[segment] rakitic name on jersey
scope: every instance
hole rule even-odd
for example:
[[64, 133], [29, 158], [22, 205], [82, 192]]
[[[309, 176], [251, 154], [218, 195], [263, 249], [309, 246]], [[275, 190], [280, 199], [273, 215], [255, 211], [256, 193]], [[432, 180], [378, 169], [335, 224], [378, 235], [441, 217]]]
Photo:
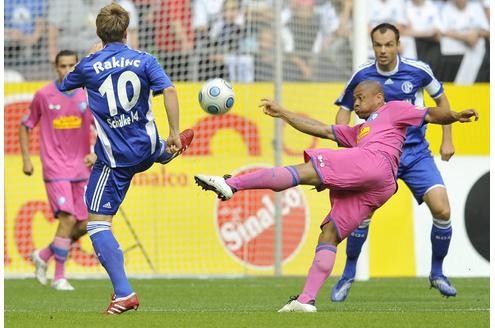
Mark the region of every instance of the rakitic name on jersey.
[[129, 66], [139, 67], [141, 62], [141, 60], [135, 59], [129, 59], [122, 57], [121, 56], [119, 60], [114, 57], [112, 57], [111, 60], [105, 61], [103, 62], [99, 61], [93, 64], [93, 67], [97, 75], [98, 74], [107, 69], [117, 68], [117, 67], [121, 68]]
[[121, 114], [120, 116], [107, 119], [107, 124], [108, 122], [109, 127], [114, 129], [117, 128], [121, 128], [129, 125], [135, 122], [139, 121], [138, 111], [132, 112], [131, 110], [130, 115]]

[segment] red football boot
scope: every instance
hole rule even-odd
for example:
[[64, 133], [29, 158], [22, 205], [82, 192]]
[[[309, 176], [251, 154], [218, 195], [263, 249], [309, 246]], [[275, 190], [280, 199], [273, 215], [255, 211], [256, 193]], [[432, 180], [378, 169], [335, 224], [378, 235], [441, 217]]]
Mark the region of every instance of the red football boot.
[[180, 153], [184, 152], [189, 146], [191, 143], [194, 137], [194, 131], [191, 129], [186, 129], [180, 133], [180, 138], [182, 146]]
[[119, 298], [115, 298], [115, 294], [112, 295], [112, 300], [107, 309], [105, 313], [105, 314], [112, 315], [117, 315], [132, 309], [137, 310], [139, 306], [139, 301], [137, 296], [135, 292], [129, 295], [130, 296]]
[[168, 163], [181, 154], [188, 148], [192, 141], [194, 137], [194, 131], [191, 129], [186, 129], [180, 133], [180, 138], [182, 146], [182, 148], [171, 156], [165, 160], [160, 162], [162, 164], [166, 164]]

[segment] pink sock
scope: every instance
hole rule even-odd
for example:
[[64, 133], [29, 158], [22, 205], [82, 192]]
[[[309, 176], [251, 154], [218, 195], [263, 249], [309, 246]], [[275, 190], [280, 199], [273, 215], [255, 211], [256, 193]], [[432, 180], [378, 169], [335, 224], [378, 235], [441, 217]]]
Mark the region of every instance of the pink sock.
[[336, 254], [336, 246], [329, 244], [319, 244], [316, 249], [315, 257], [311, 267], [310, 267], [305, 285], [303, 291], [298, 297], [298, 301], [302, 303], [307, 303], [312, 300], [315, 300], [319, 291], [332, 271], [335, 262]]
[[48, 246], [42, 249], [39, 254], [41, 259], [46, 262], [48, 262], [51, 257], [53, 256], [53, 252], [49, 244]]
[[250, 173], [240, 175], [226, 179], [227, 184], [232, 187], [237, 191], [249, 189], [270, 189], [274, 191], [281, 191], [297, 185], [300, 183], [300, 178], [296, 169], [292, 166], [288, 166], [286, 167], [277, 167], [264, 169], [260, 169]]
[[55, 265], [54, 280], [55, 281], [59, 279], [64, 278], [64, 274], [65, 264], [68, 254], [71, 242], [71, 238], [64, 238], [56, 236], [53, 241], [51, 245], [52, 250], [54, 254], [56, 263]]

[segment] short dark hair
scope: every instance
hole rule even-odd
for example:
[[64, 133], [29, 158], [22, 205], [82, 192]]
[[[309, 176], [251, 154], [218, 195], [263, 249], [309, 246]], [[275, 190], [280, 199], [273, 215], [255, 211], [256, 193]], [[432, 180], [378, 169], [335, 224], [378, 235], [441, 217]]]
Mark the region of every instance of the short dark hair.
[[55, 58], [55, 65], [57, 65], [60, 57], [69, 56], [74, 56], [76, 57], [76, 61], [78, 61], [78, 56], [76, 52], [72, 50], [69, 50], [65, 49], [67, 50], [62, 50], [59, 52], [57, 54]]
[[116, 3], [111, 3], [101, 9], [96, 19], [96, 31], [98, 36], [102, 41], [105, 44], [113, 42], [123, 42], [124, 37], [129, 24], [130, 19], [129, 14], [123, 7]]
[[380, 33], [384, 34], [387, 30], [391, 30], [395, 35], [396, 42], [398, 43], [400, 38], [400, 33], [398, 29], [395, 25], [388, 23], [382, 23], [376, 26], [372, 29], [370, 34], [371, 40], [373, 40], [373, 36], [376, 31], [380, 31]]

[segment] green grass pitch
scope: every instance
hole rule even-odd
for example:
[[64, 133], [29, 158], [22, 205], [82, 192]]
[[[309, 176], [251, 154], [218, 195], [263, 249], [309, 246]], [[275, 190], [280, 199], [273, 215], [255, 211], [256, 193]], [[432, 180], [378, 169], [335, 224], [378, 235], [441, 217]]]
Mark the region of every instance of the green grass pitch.
[[398, 278], [374, 279], [364, 282], [356, 281], [346, 302], [335, 304], [329, 300], [330, 288], [336, 280], [332, 277], [323, 288], [316, 302], [318, 313], [276, 313], [289, 297], [300, 292], [304, 282], [303, 277], [273, 278], [257, 277], [237, 279], [147, 279], [130, 281], [140, 297], [141, 306], [138, 311], [131, 311], [119, 316], [105, 316], [101, 314], [108, 304], [112, 290], [109, 280], [72, 280], [76, 292], [57, 292], [48, 287], [40, 286], [34, 279], [18, 280], [4, 280], [4, 319], [5, 327], [39, 328], [72, 327], [94, 328], [99, 327], [137, 328], [160, 327], [285, 327], [365, 328], [372, 327], [387, 328], [396, 327], [405, 328], [430, 327], [441, 328], [474, 327], [478, 328], [489, 327], [489, 278], [455, 278], [451, 280], [458, 290], [458, 297], [445, 299], [435, 290], [429, 289], [428, 278]]

